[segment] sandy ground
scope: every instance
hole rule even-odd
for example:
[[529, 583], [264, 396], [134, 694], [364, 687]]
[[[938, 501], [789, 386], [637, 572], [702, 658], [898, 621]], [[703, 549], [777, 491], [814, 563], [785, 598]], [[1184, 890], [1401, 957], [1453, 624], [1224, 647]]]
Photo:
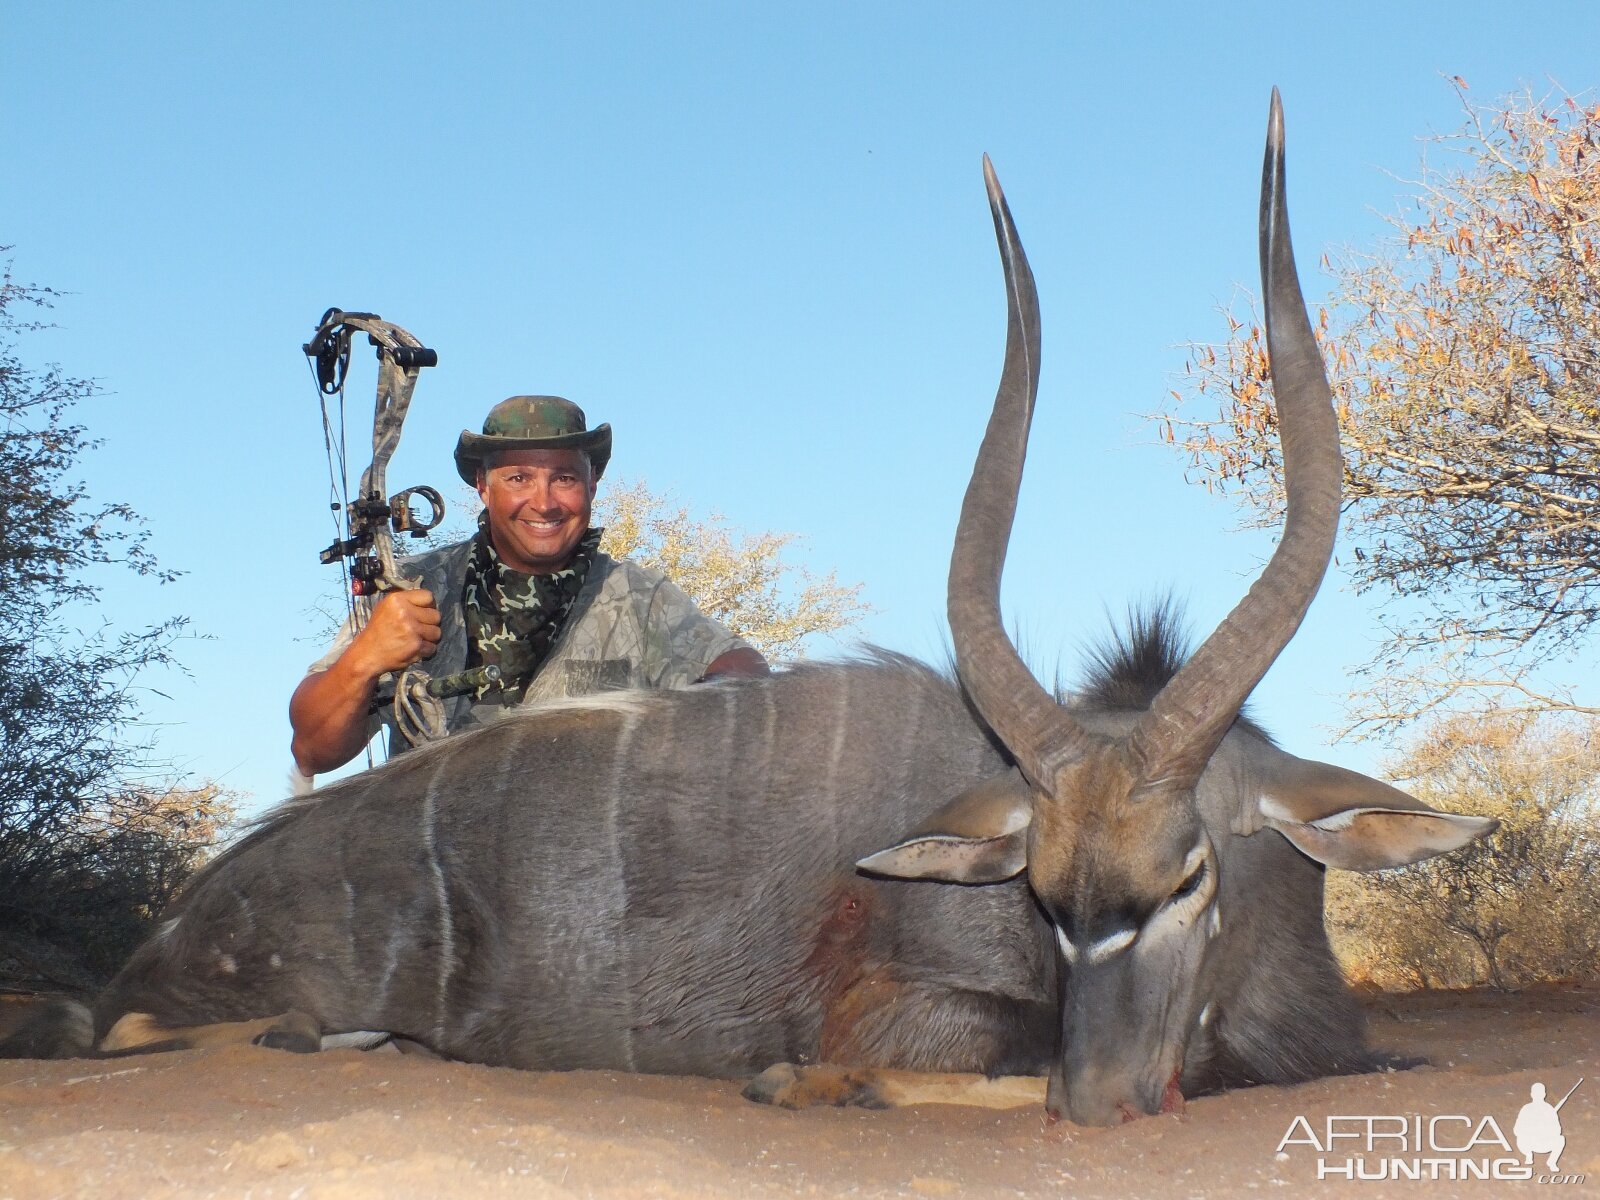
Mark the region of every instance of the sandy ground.
[[[1292, 1088], [1255, 1088], [1191, 1102], [1186, 1112], [1099, 1131], [1047, 1123], [1038, 1109], [1000, 1112], [942, 1106], [887, 1111], [767, 1109], [741, 1100], [736, 1083], [597, 1073], [539, 1074], [442, 1062], [385, 1052], [301, 1056], [247, 1047], [99, 1061], [0, 1062], [0, 1198], [23, 1200], [86, 1195], [102, 1200], [213, 1196], [269, 1198], [456, 1197], [1068, 1196], [1173, 1198], [1252, 1195], [1396, 1197], [1600, 1196], [1600, 988], [1568, 987], [1511, 995], [1467, 993], [1372, 998], [1373, 1044], [1430, 1057], [1434, 1066], [1397, 1074], [1320, 1081]], [[1324, 1157], [1308, 1144], [1277, 1148], [1297, 1115], [1322, 1139], [1329, 1115], [1398, 1115], [1492, 1117], [1507, 1138], [1532, 1083], [1544, 1082], [1555, 1101], [1582, 1075], [1588, 1078], [1560, 1113], [1568, 1141], [1559, 1174], [1587, 1178], [1565, 1183], [1318, 1179], [1318, 1157], [1341, 1167], [1355, 1153], [1376, 1171], [1396, 1146], [1367, 1153], [1357, 1140]], [[1460, 1124], [1444, 1123], [1437, 1143], [1454, 1147], [1468, 1140]], [[1471, 1157], [1507, 1158], [1496, 1144], [1479, 1144]]]

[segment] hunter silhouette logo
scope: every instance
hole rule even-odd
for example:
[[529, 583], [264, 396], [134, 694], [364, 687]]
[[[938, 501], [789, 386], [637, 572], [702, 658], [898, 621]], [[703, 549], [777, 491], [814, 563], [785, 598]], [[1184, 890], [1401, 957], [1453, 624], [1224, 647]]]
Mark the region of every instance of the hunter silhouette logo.
[[[1316, 1179], [1341, 1178], [1356, 1181], [1409, 1180], [1499, 1180], [1562, 1184], [1586, 1182], [1585, 1174], [1556, 1174], [1566, 1143], [1559, 1112], [1585, 1080], [1580, 1077], [1555, 1104], [1548, 1103], [1545, 1084], [1534, 1082], [1511, 1127], [1509, 1139], [1495, 1116], [1397, 1114], [1324, 1116], [1317, 1126], [1304, 1116], [1295, 1117], [1277, 1145], [1277, 1161], [1291, 1161], [1291, 1150], [1304, 1146], [1316, 1155]], [[1544, 1156], [1543, 1171], [1535, 1166], [1535, 1156]]]
[[1552, 1106], [1545, 1100], [1546, 1092], [1544, 1083], [1535, 1082], [1530, 1089], [1530, 1101], [1520, 1110], [1512, 1130], [1518, 1151], [1522, 1153], [1527, 1164], [1531, 1164], [1536, 1154], [1548, 1154], [1547, 1167], [1552, 1172], [1557, 1170], [1559, 1158], [1566, 1144], [1558, 1113], [1583, 1081], [1581, 1077], [1559, 1102]]

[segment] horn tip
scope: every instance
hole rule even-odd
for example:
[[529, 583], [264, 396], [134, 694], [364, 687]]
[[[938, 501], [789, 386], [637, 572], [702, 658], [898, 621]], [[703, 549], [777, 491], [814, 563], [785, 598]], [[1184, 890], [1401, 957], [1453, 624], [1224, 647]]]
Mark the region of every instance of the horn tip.
[[985, 152], [982, 162], [985, 184], [989, 199], [992, 207], [998, 209], [1004, 204], [1004, 194], [991, 160]]
[[1284, 139], [1284, 124], [1281, 97], [1278, 87], [1274, 84], [1271, 94], [1268, 135], [1269, 145], [1275, 148], [1281, 147]]

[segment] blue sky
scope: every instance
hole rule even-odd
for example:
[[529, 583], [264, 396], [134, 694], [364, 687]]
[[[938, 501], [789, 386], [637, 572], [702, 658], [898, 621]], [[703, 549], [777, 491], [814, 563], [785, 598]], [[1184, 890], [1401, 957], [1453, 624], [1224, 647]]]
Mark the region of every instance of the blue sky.
[[[1040, 407], [1002, 601], [1037, 659], [1067, 662], [1128, 602], [1173, 587], [1205, 629], [1229, 610], [1272, 544], [1196, 485], [1138, 415], [1156, 408], [1183, 364], [1182, 342], [1220, 337], [1216, 305], [1255, 280], [1255, 193], [1270, 86], [1281, 86], [1288, 118], [1291, 216], [1309, 295], [1321, 250], [1375, 235], [1428, 131], [1454, 128], [1460, 114], [1444, 76], [1461, 74], [1483, 101], [1518, 87], [1590, 89], [1600, 9], [1558, 0], [1516, 17], [1502, 5], [1010, 4], [43, 5], [13, 2], [0, 11], [0, 233], [18, 277], [72, 292], [26, 352], [105, 386], [80, 415], [107, 444], [84, 465], [92, 492], [143, 512], [163, 563], [188, 573], [169, 587], [112, 579], [108, 615], [127, 625], [184, 612], [199, 635], [145, 706], [163, 751], [183, 770], [273, 801], [288, 767], [286, 697], [319, 649], [311, 607], [329, 586], [315, 553], [331, 539], [317, 399], [299, 348], [327, 306], [378, 311], [440, 350], [440, 367], [423, 375], [389, 482], [451, 487], [455, 435], [509, 393], [561, 392], [616, 429], [613, 476], [645, 481], [746, 528], [802, 532], [801, 562], [865, 584], [867, 639], [924, 656], [943, 652], [943, 574], [957, 507], [999, 370], [1005, 309], [978, 163], [994, 158], [1039, 281], [1045, 333]], [[1370, 769], [1383, 746], [1325, 747], [1355, 666], [1376, 641], [1373, 609], [1334, 570], [1299, 636], [1257, 692], [1258, 710], [1291, 750]], [[364, 437], [375, 369], [363, 354], [352, 371], [352, 444]]]

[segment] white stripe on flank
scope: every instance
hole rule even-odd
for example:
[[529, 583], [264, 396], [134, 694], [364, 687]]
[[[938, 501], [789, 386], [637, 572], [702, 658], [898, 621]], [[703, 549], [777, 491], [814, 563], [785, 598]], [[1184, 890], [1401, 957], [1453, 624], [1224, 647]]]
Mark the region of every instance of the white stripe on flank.
[[[833, 724], [833, 737], [825, 772], [822, 794], [829, 797], [838, 797], [837, 769], [842, 758], [849, 725], [850, 684], [850, 672], [840, 672], [837, 676], [839, 691], [839, 701]], [[830, 822], [831, 847], [837, 850], [841, 844], [840, 817], [840, 804], [831, 803], [825, 806]]]
[[926, 701], [926, 693], [919, 687], [912, 690], [913, 705], [905, 721], [901, 758], [901, 773], [898, 781], [901, 795], [908, 794], [921, 764], [918, 755], [920, 743], [920, 728]]
[[439, 914], [438, 931], [440, 954], [436, 984], [434, 1037], [436, 1048], [443, 1052], [448, 988], [455, 966], [453, 915], [450, 908], [446, 883], [437, 851], [436, 828], [437, 817], [435, 799], [440, 782], [455, 755], [441, 754], [439, 764], [429, 782], [424, 798], [421, 831]]
[[640, 710], [625, 710], [615, 744], [608, 801], [605, 809], [604, 836], [612, 851], [612, 867], [615, 883], [612, 900], [617, 926], [616, 948], [618, 976], [614, 986], [623, 996], [627, 1008], [622, 1030], [624, 1061], [629, 1072], [635, 1071], [634, 1023], [636, 1016], [627, 927], [628, 902], [624, 855], [622, 851], [620, 814], [624, 776]]
[[378, 981], [377, 992], [371, 1012], [374, 1016], [374, 1023], [383, 1023], [387, 1009], [393, 976], [398, 966], [400, 943], [404, 932], [398, 923], [398, 913], [395, 913], [396, 923], [391, 929], [387, 942], [385, 964]]
[[527, 743], [538, 736], [536, 732], [525, 725], [511, 731], [512, 736], [505, 737], [502, 757], [496, 768], [493, 795], [503, 805], [507, 796], [516, 792], [520, 777], [519, 770], [526, 759], [525, 752]]
[[726, 691], [724, 698], [724, 731], [722, 737], [722, 745], [729, 748], [739, 745], [737, 739], [739, 724], [738, 719], [740, 706], [738, 705], [736, 692], [731, 688]]
[[253, 932], [253, 917], [252, 908], [249, 898], [230, 883], [228, 887], [229, 895], [234, 902], [243, 925], [243, 932]]
[[357, 962], [355, 930], [356, 912], [356, 893], [353, 885], [346, 875], [342, 880], [346, 900], [344, 921], [347, 941], [347, 959], [348, 969], [354, 970]]
[[762, 681], [760, 687], [763, 706], [763, 730], [760, 745], [761, 760], [758, 768], [752, 776], [757, 795], [764, 795], [769, 789], [771, 781], [771, 763], [777, 741], [776, 732], [778, 715], [773, 686], [770, 681]]

